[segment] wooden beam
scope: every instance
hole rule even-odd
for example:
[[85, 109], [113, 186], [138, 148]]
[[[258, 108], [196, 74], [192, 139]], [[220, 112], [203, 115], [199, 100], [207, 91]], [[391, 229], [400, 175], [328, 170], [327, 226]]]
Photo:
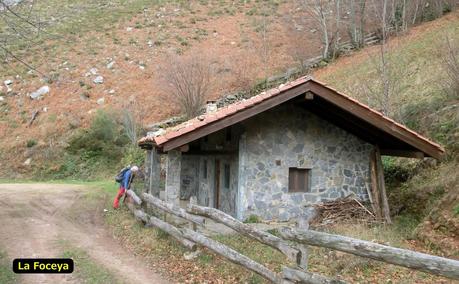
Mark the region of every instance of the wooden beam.
[[283, 267], [283, 278], [292, 281], [296, 281], [293, 283], [297, 283], [320, 284], [342, 284], [346, 283], [346, 282], [338, 280], [332, 279], [327, 278], [319, 274], [317, 274], [305, 271], [294, 269], [287, 267]]
[[371, 204], [376, 217], [378, 221], [383, 219], [382, 218], [381, 199], [381, 195], [379, 191], [378, 178], [376, 166], [376, 160], [375, 151], [373, 150], [370, 154], [370, 167], [371, 189], [371, 198], [372, 204]]
[[237, 112], [232, 115], [228, 116], [209, 124], [203, 126], [193, 131], [184, 134], [174, 139], [168, 141], [161, 145], [164, 151], [168, 151], [176, 148], [210, 134], [224, 128], [247, 119], [278, 105], [298, 96], [305, 93], [309, 88], [308, 86], [309, 82], [299, 85], [263, 101], [248, 108], [243, 111]]
[[217, 209], [208, 207], [204, 207], [193, 204], [189, 204], [187, 208], [187, 212], [198, 215], [203, 216], [210, 218], [215, 221], [221, 223], [246, 236], [248, 236], [279, 251], [285, 255], [291, 260], [300, 265], [301, 255], [301, 251], [279, 238], [273, 235], [263, 231], [257, 229], [247, 224], [243, 223], [229, 215]]
[[274, 283], [280, 283], [281, 280], [277, 274], [259, 263], [252, 260], [246, 256], [241, 254], [227, 246], [222, 244], [192, 230], [187, 228], [181, 228], [179, 229], [184, 237], [196, 243], [205, 247], [226, 258], [232, 262], [236, 264], [240, 265], [256, 273], [268, 280]]
[[180, 146], [179, 150], [182, 152], [188, 152], [190, 149], [189, 144], [185, 144], [185, 145]]
[[382, 216], [384, 219], [386, 223], [391, 224], [390, 210], [387, 197], [385, 185], [384, 175], [384, 171], [381, 157], [379, 148], [377, 145], [375, 148], [376, 171], [377, 177], [377, 181], [380, 197], [380, 203]]
[[423, 159], [424, 157], [424, 153], [419, 151], [400, 150], [390, 149], [381, 149], [381, 155], [386, 156], [390, 156], [405, 157], [412, 158]]
[[279, 229], [281, 236], [285, 239], [310, 245], [328, 248], [341, 251], [368, 258], [422, 271], [433, 274], [459, 280], [459, 261], [421, 253], [409, 250], [392, 247], [361, 240], [348, 237], [330, 234], [311, 230], [305, 231], [299, 231], [287, 227]]
[[342, 95], [337, 94], [336, 91], [324, 86], [321, 84], [312, 80], [308, 82], [309, 90], [324, 99], [343, 109], [369, 123], [377, 127], [387, 133], [397, 138], [422, 151], [432, 157], [440, 160], [444, 153], [445, 152], [426, 141], [425, 141], [413, 133], [404, 129], [389, 121], [384, 119], [378, 114], [371, 111], [362, 105], [358, 104]]
[[161, 210], [179, 217], [191, 222], [195, 223], [198, 225], [204, 225], [205, 223], [205, 219], [201, 217], [197, 216], [194, 216], [188, 213], [183, 209], [179, 207], [169, 203], [165, 202], [160, 199], [155, 197], [150, 194], [146, 193], [142, 193], [142, 199], [149, 204]]

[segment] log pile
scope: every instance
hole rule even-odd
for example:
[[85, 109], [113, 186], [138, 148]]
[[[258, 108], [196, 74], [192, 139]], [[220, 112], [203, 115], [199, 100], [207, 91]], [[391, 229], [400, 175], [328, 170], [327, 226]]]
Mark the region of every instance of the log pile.
[[353, 195], [349, 195], [349, 196], [331, 201], [326, 202], [314, 205], [315, 209], [317, 210], [317, 214], [311, 222], [311, 226], [316, 227], [323, 227], [332, 225], [338, 223], [373, 223], [377, 222], [374, 214], [368, 209]]

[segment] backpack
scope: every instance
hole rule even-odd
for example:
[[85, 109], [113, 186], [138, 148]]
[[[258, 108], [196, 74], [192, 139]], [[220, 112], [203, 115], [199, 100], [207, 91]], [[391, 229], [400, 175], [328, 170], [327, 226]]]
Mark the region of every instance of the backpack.
[[127, 166], [120, 170], [120, 171], [115, 177], [115, 181], [119, 183], [122, 182], [123, 179], [125, 174], [129, 169], [130, 171], [130, 166]]

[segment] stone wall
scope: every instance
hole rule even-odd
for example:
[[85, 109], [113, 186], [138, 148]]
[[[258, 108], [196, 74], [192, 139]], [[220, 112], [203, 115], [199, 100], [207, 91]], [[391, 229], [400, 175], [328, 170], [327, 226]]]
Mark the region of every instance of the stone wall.
[[199, 156], [189, 155], [182, 155], [181, 169], [180, 180], [181, 178], [180, 191], [180, 200], [188, 200], [192, 196], [197, 196], [199, 187], [199, 165], [200, 161]]
[[[368, 198], [367, 191], [370, 187], [369, 158], [373, 146], [298, 106], [290, 105], [285, 105], [266, 112], [244, 122], [245, 134], [241, 138], [239, 144], [239, 159], [240, 167], [239, 172], [238, 219], [244, 219], [253, 214], [257, 215], [269, 220], [276, 219], [282, 221], [288, 220], [295, 217], [308, 215], [312, 211], [306, 206], [322, 201], [331, 200], [348, 195], [353, 192], [364, 200]], [[305, 168], [310, 169], [310, 191], [303, 193], [288, 193], [288, 176], [290, 167]]]

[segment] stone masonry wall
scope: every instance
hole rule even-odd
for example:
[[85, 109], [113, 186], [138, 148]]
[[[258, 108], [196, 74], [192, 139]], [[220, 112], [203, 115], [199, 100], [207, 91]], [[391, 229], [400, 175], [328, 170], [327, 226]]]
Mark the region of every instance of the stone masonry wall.
[[[245, 134], [241, 137], [239, 145], [239, 152], [240, 167], [239, 171], [238, 218], [243, 220], [252, 214], [260, 216], [268, 220], [275, 219], [281, 221], [310, 214], [311, 209], [306, 206], [322, 201], [331, 200], [345, 196], [352, 192], [356, 193], [361, 199], [368, 199], [367, 190], [370, 186], [369, 159], [373, 146], [298, 106], [290, 105], [285, 105], [269, 111], [244, 122]], [[290, 167], [306, 168], [311, 169], [310, 192], [302, 193], [288, 193], [288, 175]]]

